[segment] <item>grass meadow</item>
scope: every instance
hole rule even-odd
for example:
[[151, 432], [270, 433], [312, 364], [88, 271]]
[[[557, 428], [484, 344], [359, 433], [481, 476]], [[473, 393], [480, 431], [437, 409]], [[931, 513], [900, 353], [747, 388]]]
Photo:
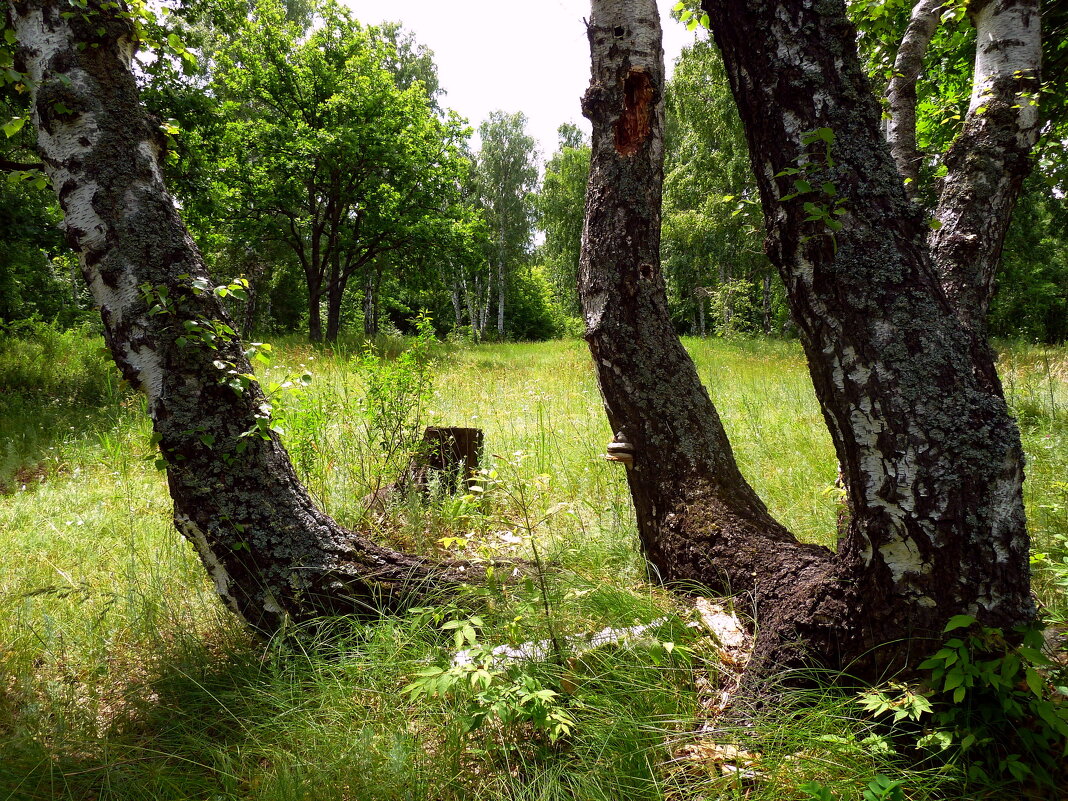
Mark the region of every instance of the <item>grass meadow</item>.
[[[435, 347], [430, 390], [410, 424], [477, 426], [486, 432], [486, 461], [481, 494], [397, 502], [385, 516], [370, 514], [362, 501], [397, 465], [385, 458], [366, 404], [367, 371], [376, 369], [356, 345], [323, 351], [296, 340], [278, 342], [264, 385], [286, 384], [271, 396], [295, 464], [319, 504], [345, 524], [369, 528], [391, 545], [424, 552], [530, 556], [552, 567], [536, 581], [488, 586], [368, 625], [340, 619], [314, 635], [295, 631], [269, 642], [253, 639], [217, 601], [192, 549], [173, 529], [163, 473], [156, 470], [141, 400], [123, 388], [93, 334], [42, 328], [0, 343], [0, 799], [272, 801], [399, 799], [855, 799], [877, 775], [902, 784], [871, 799], [983, 798], [952, 760], [916, 759], [860, 708], [854, 692], [834, 688], [785, 695], [746, 729], [719, 729], [708, 713], [729, 674], [689, 606], [646, 580], [622, 469], [602, 459], [609, 432], [583, 342]], [[834, 454], [796, 342], [689, 340], [687, 344], [723, 418], [744, 472], [781, 521], [804, 539], [833, 545], [838, 498]], [[1026, 498], [1033, 537], [1036, 595], [1055, 622], [1068, 616], [1068, 351], [1006, 345], [999, 366], [1029, 454]], [[608, 646], [518, 667], [486, 665], [485, 675], [449, 666], [455, 650], [529, 641], [559, 642], [582, 632], [654, 623], [647, 631]], [[307, 388], [291, 379], [311, 373]]]

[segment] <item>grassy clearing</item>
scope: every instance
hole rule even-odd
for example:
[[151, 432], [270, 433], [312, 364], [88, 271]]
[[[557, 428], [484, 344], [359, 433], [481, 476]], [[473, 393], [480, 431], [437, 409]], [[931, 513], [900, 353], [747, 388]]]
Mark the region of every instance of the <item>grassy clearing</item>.
[[[368, 626], [338, 620], [328, 631], [293, 633], [269, 643], [253, 641], [218, 603], [191, 548], [172, 531], [164, 479], [153, 467], [141, 403], [123, 391], [90, 337], [43, 330], [31, 338], [0, 341], [1, 543], [5, 557], [0, 579], [0, 799], [686, 799], [806, 799], [802, 784], [815, 780], [852, 799], [876, 773], [903, 779], [906, 799], [976, 798], [952, 770], [914, 764], [883, 750], [851, 694], [827, 689], [818, 697], [788, 695], [749, 732], [725, 731], [694, 739], [720, 667], [688, 608], [645, 582], [622, 471], [601, 458], [609, 432], [583, 343], [572, 342], [437, 349], [433, 390], [419, 424], [482, 426], [489, 455], [484, 498], [398, 503], [385, 523], [368, 514], [362, 500], [391, 466], [370, 438], [357, 350], [329, 354], [296, 342], [279, 344], [265, 384], [313, 373], [309, 387], [278, 390], [274, 398], [296, 466], [325, 509], [351, 525], [378, 525], [381, 538], [410, 549], [529, 554], [533, 542], [556, 566], [547, 583], [495, 586]], [[744, 471], [778, 517], [803, 537], [831, 544], [837, 502], [833, 454], [796, 343], [688, 341], [735, 444]], [[1068, 617], [1058, 567], [1068, 556], [1068, 357], [1063, 350], [1009, 348], [1001, 359], [1007, 392], [1020, 418], [1029, 457], [1027, 498], [1037, 553], [1036, 591], [1055, 617]], [[663, 620], [645, 635], [575, 657], [463, 677], [444, 693], [403, 692], [426, 673], [448, 674], [457, 634], [466, 648], [539, 640]], [[720, 768], [725, 759], [709, 742], [760, 753], [756, 779]], [[554, 728], [552, 713], [563, 713], [569, 733]], [[464, 732], [489, 710], [481, 727]]]

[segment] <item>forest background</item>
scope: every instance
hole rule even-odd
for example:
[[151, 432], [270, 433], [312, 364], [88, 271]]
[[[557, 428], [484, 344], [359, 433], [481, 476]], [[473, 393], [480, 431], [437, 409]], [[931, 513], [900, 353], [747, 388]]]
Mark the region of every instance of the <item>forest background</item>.
[[[314, 341], [390, 332], [411, 333], [414, 314], [427, 309], [439, 334], [471, 339], [538, 340], [582, 333], [575, 287], [589, 151], [583, 132], [573, 124], [562, 124], [556, 149], [543, 162], [520, 109], [501, 110], [478, 122], [479, 150], [471, 150], [472, 124], [445, 108], [432, 54], [398, 23], [363, 24], [340, 6], [225, 2], [184, 2], [167, 15], [157, 34], [165, 49], [142, 57], [143, 96], [168, 146], [168, 180], [186, 221], [216, 276], [248, 280], [248, 302], [235, 312], [246, 336], [304, 332]], [[696, 335], [791, 335], [782, 288], [762, 249], [763, 229], [741, 128], [714, 45], [699, 39], [679, 57], [669, 89], [662, 258], [672, 311], [679, 333]], [[1052, 343], [1068, 338], [1068, 222], [1063, 189], [1065, 179], [1063, 10], [1052, 4], [1046, 16], [1046, 125], [1030, 179], [1007, 237], [989, 329], [997, 337]], [[67, 327], [94, 318], [74, 260], [57, 230], [58, 208], [38, 172], [21, 168], [35, 162], [27, 116], [28, 96], [10, 81], [0, 97], [0, 114], [6, 122], [0, 152], [9, 179], [0, 186], [0, 321], [7, 325], [35, 318]], [[919, 180], [921, 197], [934, 198], [943, 153], [960, 128], [968, 102], [975, 33], [958, 8], [934, 38], [932, 65], [918, 82], [918, 145], [925, 155]], [[908, 18], [909, 3], [854, 4], [862, 49], [876, 88], [890, 80], [891, 59]]]

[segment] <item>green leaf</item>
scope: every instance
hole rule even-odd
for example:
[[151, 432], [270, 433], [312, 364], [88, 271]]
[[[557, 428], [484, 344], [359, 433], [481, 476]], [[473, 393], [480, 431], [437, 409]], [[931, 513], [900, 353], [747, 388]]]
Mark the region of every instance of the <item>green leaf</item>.
[[1031, 667], [1025, 668], [1025, 680], [1028, 687], [1035, 696], [1040, 698], [1044, 695], [1045, 683], [1040, 674]]
[[27, 118], [25, 117], [13, 117], [1, 126], [4, 132], [8, 138], [12, 137], [19, 132], [25, 123]]
[[1034, 665], [1047, 666], [1052, 666], [1055, 664], [1038, 649], [1022, 646], [1017, 649], [1018, 653]]
[[951, 617], [942, 632], [947, 633], [956, 629], [969, 627], [977, 622], [973, 616], [964, 614]]
[[955, 669], [948, 672], [943, 689], [943, 691], [947, 692], [952, 689], [959, 687], [964, 683], [964, 674], [962, 670], [958, 669]]

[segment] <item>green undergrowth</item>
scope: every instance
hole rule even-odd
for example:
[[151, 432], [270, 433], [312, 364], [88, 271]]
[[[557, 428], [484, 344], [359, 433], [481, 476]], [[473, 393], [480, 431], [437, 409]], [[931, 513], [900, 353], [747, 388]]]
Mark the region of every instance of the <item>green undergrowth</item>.
[[[155, 469], [141, 401], [125, 391], [91, 334], [43, 328], [0, 338], [0, 484], [0, 799], [46, 799], [332, 799], [762, 799], [857, 798], [880, 776], [910, 801], [983, 797], [991, 785], [969, 785], [955, 762], [923, 763], [885, 738], [885, 730], [850, 690], [784, 691], [745, 726], [729, 726], [708, 716], [731, 673], [686, 602], [647, 583], [622, 470], [601, 458], [610, 436], [586, 350], [581, 341], [456, 347], [430, 343], [408, 372], [423, 371], [426, 382], [387, 381], [409, 430], [426, 425], [476, 426], [485, 430], [486, 456], [477, 483], [465, 494], [391, 498], [383, 515], [367, 497], [394, 479], [406, 460], [375, 416], [373, 384], [378, 357], [395, 360], [406, 344], [394, 339], [327, 350], [296, 341], [275, 342], [273, 363], [260, 376], [299, 473], [327, 512], [396, 546], [429, 554], [533, 558], [542, 568], [523, 581], [492, 574], [483, 588], [371, 624], [330, 620], [315, 630], [291, 630], [268, 642], [252, 639], [219, 603], [193, 550], [173, 530], [164, 476]], [[798, 346], [790, 342], [687, 340], [747, 475], [778, 517], [806, 540], [832, 545], [839, 502], [834, 457]], [[1068, 565], [1065, 351], [1003, 348], [1000, 367], [1029, 455], [1027, 501], [1035, 539], [1036, 592], [1054, 618], [1064, 620]], [[539, 659], [510, 666], [493, 662], [493, 647], [539, 642]], [[580, 634], [650, 626], [598, 649], [584, 650]], [[466, 667], [452, 663], [457, 649], [470, 652]]]

